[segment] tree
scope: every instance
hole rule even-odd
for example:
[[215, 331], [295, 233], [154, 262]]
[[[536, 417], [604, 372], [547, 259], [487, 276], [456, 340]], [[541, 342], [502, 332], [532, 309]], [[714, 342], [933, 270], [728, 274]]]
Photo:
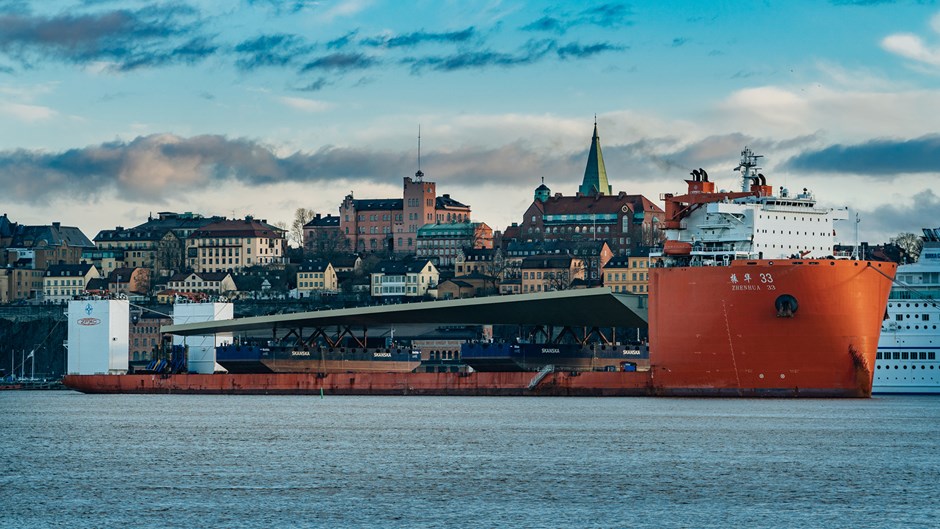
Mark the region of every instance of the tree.
[[184, 243], [174, 233], [170, 231], [158, 242], [155, 259], [154, 272], [159, 276], [168, 276], [186, 270], [186, 262], [184, 248]]
[[890, 239], [890, 242], [896, 245], [904, 252], [907, 262], [915, 262], [918, 258], [923, 246], [923, 242], [922, 238], [912, 233], [902, 232], [895, 237]]
[[313, 210], [305, 208], [297, 208], [295, 212], [294, 218], [288, 233], [288, 239], [293, 247], [303, 247], [304, 227], [308, 222], [314, 218], [315, 214]]

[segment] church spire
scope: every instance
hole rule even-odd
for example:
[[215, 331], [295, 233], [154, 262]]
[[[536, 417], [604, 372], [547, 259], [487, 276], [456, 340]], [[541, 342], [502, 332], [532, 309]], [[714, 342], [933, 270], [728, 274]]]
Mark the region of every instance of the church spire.
[[612, 194], [612, 188], [609, 184], [603, 159], [597, 128], [596, 115], [595, 118], [594, 130], [586, 167], [582, 184], [579, 188], [579, 192], [586, 196]]

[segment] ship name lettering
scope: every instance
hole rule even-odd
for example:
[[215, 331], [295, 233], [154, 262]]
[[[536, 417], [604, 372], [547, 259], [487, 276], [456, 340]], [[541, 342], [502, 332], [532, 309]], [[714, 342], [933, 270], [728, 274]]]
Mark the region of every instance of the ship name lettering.
[[635, 355], [633, 356], [639, 355], [641, 354], [639, 350], [623, 350], [622, 354], [625, 355]]
[[374, 352], [372, 357], [381, 358], [391, 358], [392, 354], [389, 352]]
[[542, 353], [558, 354], [561, 351], [557, 348], [542, 348]]
[[305, 356], [309, 357], [311, 352], [307, 351], [291, 351], [291, 356]]
[[750, 285], [744, 284], [746, 285], [732, 285], [732, 291], [757, 291], [762, 289], [759, 285]]

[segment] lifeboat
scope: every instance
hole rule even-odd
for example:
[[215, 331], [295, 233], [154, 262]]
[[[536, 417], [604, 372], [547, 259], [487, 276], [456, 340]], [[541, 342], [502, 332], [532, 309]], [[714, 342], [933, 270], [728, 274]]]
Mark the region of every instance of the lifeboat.
[[664, 242], [663, 255], [678, 256], [691, 255], [692, 244], [687, 242], [668, 240]]

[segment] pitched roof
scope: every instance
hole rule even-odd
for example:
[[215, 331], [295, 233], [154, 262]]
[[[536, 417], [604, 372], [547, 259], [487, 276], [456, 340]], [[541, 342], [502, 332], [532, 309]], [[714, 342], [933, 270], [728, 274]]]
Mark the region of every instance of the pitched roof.
[[322, 259], [317, 259], [313, 260], [310, 260], [303, 263], [298, 267], [298, 272], [323, 272], [330, 266], [330, 262], [326, 260]]
[[403, 199], [355, 199], [352, 201], [356, 211], [375, 211], [398, 210], [403, 210]]
[[77, 227], [61, 226], [57, 221], [50, 225], [34, 226], [17, 225], [16, 232], [12, 238], [11, 247], [36, 247], [43, 242], [47, 245], [55, 247], [62, 246], [88, 248], [96, 247]]
[[557, 194], [541, 204], [544, 215], [578, 214], [583, 215], [619, 213], [626, 213], [623, 208], [627, 208], [634, 213], [649, 211], [661, 213], [662, 209], [642, 195], [630, 195], [622, 192], [616, 195], [572, 196], [563, 196]]
[[0, 218], [0, 237], [5, 238], [12, 237], [15, 230], [16, 224], [10, 221], [6, 213], [4, 213]]
[[337, 215], [331, 215], [321, 216], [320, 214], [316, 214], [314, 218], [307, 222], [304, 226], [305, 228], [320, 227], [339, 227], [340, 223], [340, 217]]
[[85, 288], [86, 291], [106, 291], [108, 288], [108, 284], [106, 279], [102, 278], [91, 278]]
[[46, 275], [48, 277], [63, 277], [67, 276], [78, 277], [82, 277], [86, 275], [93, 266], [94, 265], [82, 263], [84, 264], [61, 264], [51, 265], [47, 268]]
[[195, 238], [218, 237], [250, 237], [283, 238], [285, 230], [250, 217], [244, 219], [234, 220], [225, 220], [206, 225], [193, 232], [190, 237]]
[[598, 135], [596, 121], [595, 123], [591, 146], [588, 155], [588, 159], [585, 170], [582, 184], [579, 188], [579, 192], [584, 195], [595, 195], [602, 194], [611, 195], [612, 189], [608, 180]]
[[457, 201], [451, 198], [449, 194], [445, 194], [440, 197], [436, 197], [435, 205], [436, 209], [461, 209], [468, 208], [470, 207]]

